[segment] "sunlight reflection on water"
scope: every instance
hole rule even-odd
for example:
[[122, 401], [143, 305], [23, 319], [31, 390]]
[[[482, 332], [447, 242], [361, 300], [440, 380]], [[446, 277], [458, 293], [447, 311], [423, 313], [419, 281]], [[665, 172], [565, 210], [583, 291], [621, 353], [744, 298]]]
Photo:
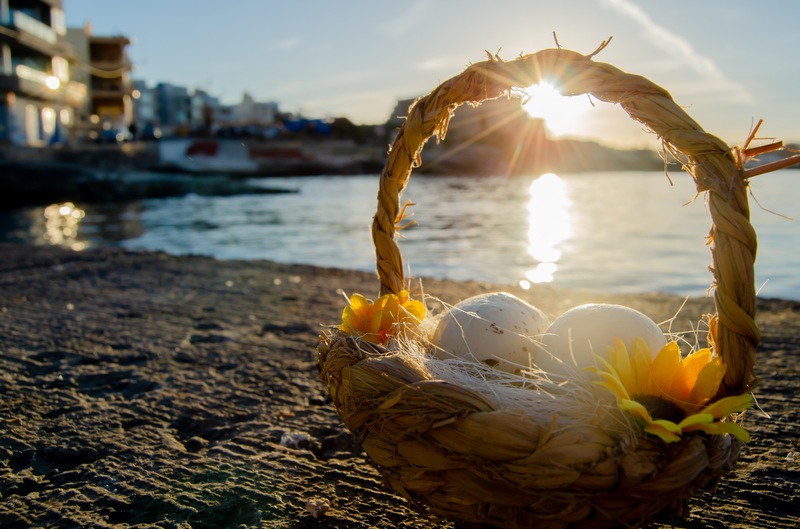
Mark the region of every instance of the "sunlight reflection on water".
[[70, 202], [51, 204], [44, 209], [44, 227], [42, 239], [49, 244], [69, 247], [70, 249], [78, 251], [87, 248], [88, 242], [80, 240], [80, 224], [85, 216], [85, 212]]
[[[704, 244], [710, 223], [702, 198], [689, 204], [696, 194], [690, 177], [671, 170], [674, 187], [661, 172], [635, 172], [546, 175], [539, 177], [413, 177], [402, 198], [417, 204], [410, 210], [417, 224], [403, 231], [400, 244], [408, 276], [484, 281], [509, 285], [545, 282], [558, 286], [617, 292], [661, 292], [704, 296], [711, 281], [709, 248]], [[258, 259], [369, 271], [375, 270], [374, 249], [369, 232], [377, 201], [378, 176], [275, 178], [252, 181], [257, 185], [296, 188], [299, 193], [275, 195], [244, 195], [224, 197], [191, 196], [104, 205], [77, 204], [48, 219], [43, 208], [28, 208], [9, 213], [0, 212], [0, 240], [33, 244], [58, 244], [72, 248], [117, 245], [131, 249], [160, 250], [175, 254], [202, 254], [224, 259]], [[756, 263], [756, 281], [764, 296], [800, 299], [800, 232], [796, 221], [773, 215], [751, 201], [753, 220], [759, 239], [759, 254]], [[763, 206], [796, 219], [800, 216], [800, 186], [796, 186], [800, 171], [784, 170], [753, 180], [751, 187]]]
[[525, 272], [526, 279], [520, 281], [522, 288], [529, 288], [531, 283], [553, 283], [555, 273], [558, 268], [557, 263], [561, 257], [560, 244], [572, 235], [572, 202], [568, 195], [566, 183], [557, 174], [547, 173], [533, 180], [529, 188], [530, 199], [527, 206], [528, 212], [528, 252], [538, 264], [533, 268]]

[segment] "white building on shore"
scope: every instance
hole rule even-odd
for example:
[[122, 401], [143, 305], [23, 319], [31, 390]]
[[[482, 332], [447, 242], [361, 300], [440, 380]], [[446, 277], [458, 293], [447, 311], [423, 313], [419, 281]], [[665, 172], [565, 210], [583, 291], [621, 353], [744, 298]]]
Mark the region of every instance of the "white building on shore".
[[67, 31], [61, 0], [0, 0], [0, 143], [24, 146], [43, 146], [66, 141], [76, 118], [77, 110], [83, 106], [87, 95], [87, 85], [71, 78], [71, 64], [77, 60], [74, 50], [67, 40]]

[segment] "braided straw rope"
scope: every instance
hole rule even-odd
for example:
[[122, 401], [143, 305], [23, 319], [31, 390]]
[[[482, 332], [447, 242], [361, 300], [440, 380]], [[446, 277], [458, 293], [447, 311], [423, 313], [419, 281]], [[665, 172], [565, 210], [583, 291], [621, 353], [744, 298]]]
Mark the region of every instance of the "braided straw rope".
[[[589, 425], [555, 431], [550, 424], [539, 424], [518, 411], [496, 409], [483, 396], [469, 389], [434, 379], [425, 369], [399, 351], [390, 351], [337, 331], [321, 339], [318, 367], [342, 419], [359, 440], [388, 485], [425, 511], [464, 521], [488, 523], [507, 528], [546, 528], [638, 526], [666, 507], [685, 514], [686, 501], [698, 489], [718, 480], [737, 460], [740, 443], [728, 436], [691, 436], [668, 445], [647, 439], [615, 440], [601, 428]], [[372, 229], [382, 294], [398, 292], [406, 288], [396, 230], [402, 215], [400, 197], [414, 168], [420, 166], [422, 145], [433, 136], [443, 140], [452, 113], [462, 103], [476, 104], [543, 81], [556, 81], [564, 95], [590, 94], [600, 100], [619, 104], [631, 117], [653, 131], [695, 180], [698, 192], [707, 192], [712, 222], [712, 254], [717, 314], [711, 320], [710, 340], [728, 367], [719, 396], [747, 393], [754, 384], [754, 354], [760, 338], [755, 319], [754, 263], [757, 237], [750, 223], [742, 154], [706, 132], [675, 103], [668, 92], [646, 79], [592, 59], [605, 45], [589, 56], [563, 49], [548, 49], [506, 62], [496, 58], [474, 64], [414, 103], [393, 144], [380, 181], [377, 210]]]

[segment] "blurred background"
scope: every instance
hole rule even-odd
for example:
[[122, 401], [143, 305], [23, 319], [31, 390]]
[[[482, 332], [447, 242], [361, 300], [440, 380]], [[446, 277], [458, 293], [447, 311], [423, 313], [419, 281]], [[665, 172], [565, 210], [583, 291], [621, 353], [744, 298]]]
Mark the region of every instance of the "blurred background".
[[[631, 0], [444, 2], [417, 0], [398, 4], [358, 1], [344, 3], [180, 0], [126, 2], [102, 0], [0, 0], [0, 240], [25, 244], [58, 244], [78, 251], [99, 245], [207, 254], [222, 258], [260, 258], [362, 269], [373, 268], [368, 230], [378, 176], [395, 133], [413, 100], [489, 54], [507, 59], [557, 45], [587, 54], [614, 37], [595, 59], [644, 76], [667, 89], [704, 128], [732, 146], [743, 143], [759, 119], [765, 120], [754, 144], [783, 140], [793, 150], [800, 141], [800, 108], [797, 104], [799, 32], [794, 28], [800, 5], [791, 0], [763, 3], [675, 0], [667, 5]], [[701, 240], [709, 225], [700, 200], [682, 209], [696, 194], [676, 163], [662, 160], [657, 139], [615, 107], [587, 97], [562, 98], [554, 86], [538, 85], [473, 109], [459, 109], [444, 144], [426, 147], [419, 179], [407, 191], [420, 210], [407, 244], [414, 274], [515, 283], [541, 282], [600, 289], [703, 294], [708, 284], [708, 253]], [[785, 170], [753, 180], [755, 223], [762, 242], [757, 271], [764, 295], [800, 299], [799, 258], [786, 248], [799, 248], [797, 170]], [[792, 150], [762, 155], [760, 164], [791, 154]], [[343, 260], [338, 242], [352, 241], [350, 256]], [[674, 188], [664, 176], [665, 168], [677, 182]]]

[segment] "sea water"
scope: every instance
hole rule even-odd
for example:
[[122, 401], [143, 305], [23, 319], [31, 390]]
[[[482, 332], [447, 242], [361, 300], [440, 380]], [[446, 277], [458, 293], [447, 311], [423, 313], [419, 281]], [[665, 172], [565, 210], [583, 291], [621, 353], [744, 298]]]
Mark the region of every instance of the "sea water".
[[[711, 223], [703, 195], [698, 196], [689, 175], [677, 170], [669, 172], [623, 172], [533, 175], [527, 177], [413, 176], [400, 201], [409, 200], [412, 225], [401, 231], [400, 243], [407, 275], [527, 286], [538, 283], [610, 292], [642, 293], [655, 291], [694, 296], [705, 295], [711, 282], [711, 256], [706, 241]], [[272, 178], [252, 180], [253, 185], [291, 189], [293, 193], [220, 197], [190, 196], [108, 205], [76, 204], [71, 212], [62, 205], [26, 209], [4, 214], [0, 220], [0, 239], [33, 244], [58, 244], [79, 250], [99, 245], [115, 245], [134, 250], [159, 250], [174, 254], [201, 254], [223, 259], [261, 259], [367, 271], [376, 269], [370, 227], [377, 203], [377, 175]], [[785, 170], [752, 179], [751, 215], [759, 240], [755, 282], [761, 296], [800, 300], [800, 193], [800, 171]]]

